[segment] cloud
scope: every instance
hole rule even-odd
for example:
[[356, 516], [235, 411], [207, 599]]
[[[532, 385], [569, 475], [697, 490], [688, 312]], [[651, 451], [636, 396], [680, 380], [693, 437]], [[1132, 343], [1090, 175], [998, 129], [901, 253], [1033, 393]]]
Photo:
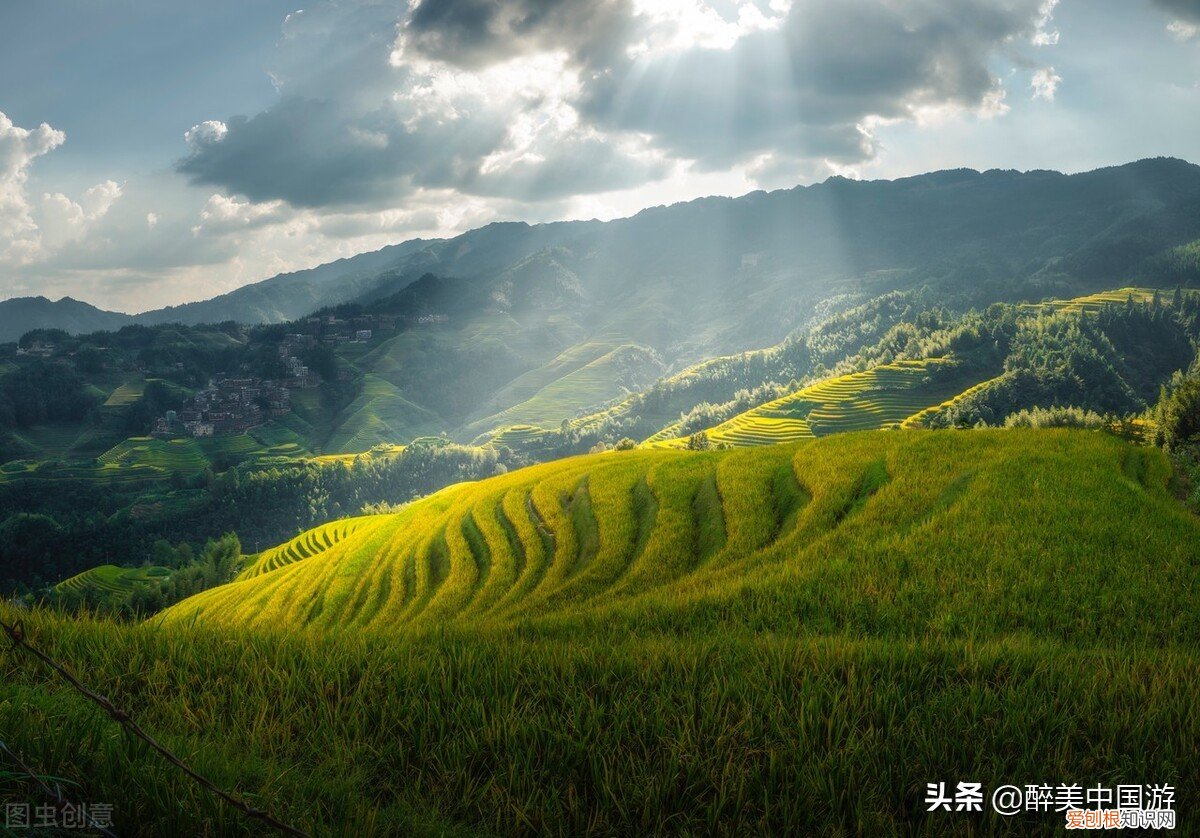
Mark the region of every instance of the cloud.
[[632, 0], [422, 0], [401, 27], [394, 58], [401, 63], [417, 58], [430, 59], [463, 68], [478, 68], [505, 61], [517, 56], [550, 51], [561, 51], [571, 54], [580, 64], [600, 66], [632, 36], [634, 27]]
[[90, 234], [123, 194], [123, 187], [114, 181], [108, 180], [87, 189], [78, 202], [59, 192], [42, 194], [37, 216], [39, 257], [44, 258], [68, 244], [77, 244]]
[[584, 112], [600, 126], [648, 134], [657, 146], [707, 167], [724, 167], [769, 152], [847, 165], [867, 161], [877, 152], [870, 126], [901, 120], [913, 120], [934, 109], [994, 113], [1003, 97], [1001, 83], [987, 67], [993, 57], [1035, 34], [1043, 5], [1036, 2], [993, 3], [976, 0], [946, 4], [868, 0], [812, 0], [794, 5], [779, 31], [750, 32], [727, 50], [708, 48], [636, 59], [595, 80], [585, 92]]
[[231, 232], [249, 230], [286, 221], [294, 214], [282, 201], [273, 201], [259, 204], [243, 201], [217, 194], [212, 194], [200, 213], [200, 222], [193, 229], [194, 235], [218, 235]]
[[1200, 23], [1200, 0], [1152, 0], [1152, 3], [1178, 19]]
[[[192, 183], [216, 187], [259, 203], [281, 199], [296, 207], [379, 208], [395, 206], [419, 190], [453, 189], [466, 194], [546, 200], [592, 188], [612, 188], [653, 178], [657, 166], [623, 152], [630, 143], [610, 143], [579, 126], [569, 102], [578, 89], [577, 70], [566, 63], [564, 51], [543, 52], [538, 32], [570, 21], [580, 39], [599, 12], [589, 4], [551, 4], [552, 8], [497, 20], [490, 3], [449, 13], [422, 4], [414, 15], [414, 32], [397, 36], [396, 5], [341, 7], [325, 5], [288, 18], [279, 66], [271, 70], [282, 98], [257, 116], [205, 121], [186, 132], [190, 153], [177, 167]], [[517, 43], [485, 49], [474, 33], [478, 27], [518, 32]], [[455, 64], [427, 57], [439, 54], [447, 40], [463, 44]], [[440, 19], [447, 31], [435, 38], [433, 26]], [[604, 172], [608, 179], [601, 184], [594, 172]]]
[[1021, 43], [1051, 45], [1058, 39], [1051, 26], [1056, 0], [964, 0], [950, 4], [920, 0], [521, 0], [423, 0], [418, 3], [321, 3], [287, 17], [272, 77], [279, 101], [259, 114], [206, 120], [185, 133], [188, 154], [177, 167], [191, 182], [259, 203], [281, 200], [296, 208], [369, 211], [396, 207], [418, 192], [450, 191], [462, 197], [549, 202], [657, 182], [683, 167], [701, 171], [750, 163], [765, 154], [801, 162], [796, 168], [813, 171], [863, 164], [879, 153], [872, 129], [893, 121], [920, 120], [940, 111], [996, 116], [1005, 113], [1003, 85], [988, 67], [999, 57], [1012, 59]]
[[1031, 84], [1033, 98], [1048, 101], [1054, 101], [1058, 87], [1062, 80], [1061, 76], [1056, 72], [1054, 67], [1045, 67], [1037, 70], [1032, 77]]
[[187, 145], [194, 151], [199, 151], [219, 143], [228, 133], [228, 128], [224, 123], [216, 120], [208, 120], [194, 126], [185, 132], [184, 139]]
[[1168, 32], [1177, 39], [1183, 41], [1190, 41], [1200, 39], [1200, 0], [1151, 0], [1152, 4], [1158, 7], [1168, 14], [1173, 19], [1167, 26]]
[[0, 113], [0, 263], [12, 270], [49, 260], [66, 247], [79, 245], [91, 235], [123, 193], [123, 186], [112, 180], [106, 180], [89, 188], [76, 200], [61, 192], [46, 192], [35, 200], [28, 193], [28, 181], [33, 161], [61, 146], [66, 140], [65, 134], [44, 123], [34, 129], [25, 129], [15, 125], [5, 114]]
[[1031, 41], [1035, 46], [1052, 46], [1057, 45], [1060, 39], [1060, 33], [1056, 28], [1052, 28], [1053, 17], [1054, 11], [1060, 0], [1043, 0], [1038, 11], [1038, 17]]
[[62, 145], [66, 138], [64, 133], [44, 123], [33, 129], [25, 129], [15, 125], [4, 113], [0, 111], [0, 261], [22, 263], [32, 259], [41, 246], [39, 231], [26, 191], [30, 165], [35, 159]]

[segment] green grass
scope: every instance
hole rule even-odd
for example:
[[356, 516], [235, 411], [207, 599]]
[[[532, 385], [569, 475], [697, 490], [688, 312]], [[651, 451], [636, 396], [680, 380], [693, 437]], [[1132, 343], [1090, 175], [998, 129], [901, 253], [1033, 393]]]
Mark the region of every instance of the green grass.
[[[1168, 465], [1162, 455], [1089, 431], [996, 431], [865, 434], [722, 452], [631, 451], [575, 458], [445, 490], [394, 515], [378, 517], [322, 551], [186, 601], [139, 627], [24, 612], [29, 637], [136, 713], [153, 733], [218, 781], [316, 834], [842, 834], [1047, 833], [1061, 829], [1062, 815], [972, 816], [924, 812], [926, 782], [1174, 783], [1180, 790], [1181, 833], [1197, 824], [1190, 792], [1198, 786], [1200, 591], [1200, 523], [1167, 494]], [[123, 833], [251, 833], [256, 831], [145, 749], [130, 744], [106, 718], [30, 660], [0, 657], [0, 726], [9, 744], [41, 771], [77, 780], [82, 798], [112, 802]]]

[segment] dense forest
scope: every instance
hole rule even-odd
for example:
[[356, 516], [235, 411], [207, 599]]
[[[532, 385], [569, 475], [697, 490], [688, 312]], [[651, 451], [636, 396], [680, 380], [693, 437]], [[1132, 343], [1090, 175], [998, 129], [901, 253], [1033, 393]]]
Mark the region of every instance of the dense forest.
[[191, 498], [183, 508], [166, 510], [168, 514], [142, 517], [130, 503], [135, 499], [83, 481], [0, 483], [0, 509], [38, 509], [10, 515], [0, 524], [0, 587], [9, 592], [36, 589], [105, 562], [135, 565], [152, 562], [159, 542], [198, 548], [208, 539], [224, 532], [236, 532], [249, 553], [271, 546], [321, 522], [361, 512], [370, 506], [402, 503], [455, 482], [480, 479], [506, 470], [513, 459], [503, 451], [448, 445], [415, 445], [392, 457], [359, 457], [349, 464], [312, 461], [260, 470], [250, 467], [232, 468], [218, 475], [208, 471], [196, 479]]

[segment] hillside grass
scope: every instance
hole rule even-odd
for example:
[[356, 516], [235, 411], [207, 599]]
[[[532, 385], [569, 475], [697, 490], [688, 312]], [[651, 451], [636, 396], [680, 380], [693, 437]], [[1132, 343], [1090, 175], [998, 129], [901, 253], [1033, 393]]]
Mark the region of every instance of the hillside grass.
[[[450, 488], [345, 536], [336, 546], [186, 601], [139, 627], [25, 612], [29, 638], [104, 688], [199, 769], [315, 833], [360, 834], [929, 834], [973, 830], [1025, 835], [1061, 830], [1061, 815], [965, 816], [924, 812], [926, 782], [1175, 783], [1181, 831], [1194, 824], [1198, 765], [1200, 524], [1166, 492], [1169, 469], [1162, 455], [1091, 431], [1024, 431], [872, 433], [724, 452], [632, 451], [578, 458]], [[249, 833], [256, 831], [116, 730], [105, 717], [27, 659], [0, 657], [0, 727], [9, 743], [42, 771], [77, 780], [86, 799], [112, 801], [123, 832]]]

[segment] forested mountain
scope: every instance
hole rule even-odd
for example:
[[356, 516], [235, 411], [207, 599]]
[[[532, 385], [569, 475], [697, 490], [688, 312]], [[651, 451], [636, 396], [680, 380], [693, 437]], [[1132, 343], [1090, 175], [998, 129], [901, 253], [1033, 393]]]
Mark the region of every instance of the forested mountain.
[[[661, 352], [691, 358], [775, 341], [796, 325], [813, 302], [843, 288], [874, 293], [932, 283], [973, 300], [1069, 296], [1126, 282], [1148, 271], [1169, 272], [1182, 281], [1196, 274], [1185, 246], [1200, 237], [1200, 168], [1184, 161], [1160, 158], [1069, 176], [1047, 171], [951, 170], [891, 181], [853, 181], [836, 177], [816, 185], [732, 198], [710, 198], [645, 210], [632, 217], [609, 222], [498, 223], [446, 240], [409, 242], [304, 271], [281, 275], [206, 301], [147, 312], [131, 319], [137, 323], [282, 322], [328, 305], [387, 297], [427, 273], [488, 285], [487, 299], [515, 306], [549, 292], [555, 302], [582, 308], [587, 329], [631, 330]], [[32, 325], [77, 332], [114, 326], [72, 322], [65, 309], [61, 318]], [[0, 308], [0, 339], [12, 339], [29, 327]]]
[[34, 329], [58, 329], [74, 334], [116, 329], [132, 321], [131, 316], [116, 312], [105, 311], [87, 303], [65, 297], [53, 302], [44, 296], [15, 298], [0, 301], [0, 342], [16, 341], [22, 334]]

